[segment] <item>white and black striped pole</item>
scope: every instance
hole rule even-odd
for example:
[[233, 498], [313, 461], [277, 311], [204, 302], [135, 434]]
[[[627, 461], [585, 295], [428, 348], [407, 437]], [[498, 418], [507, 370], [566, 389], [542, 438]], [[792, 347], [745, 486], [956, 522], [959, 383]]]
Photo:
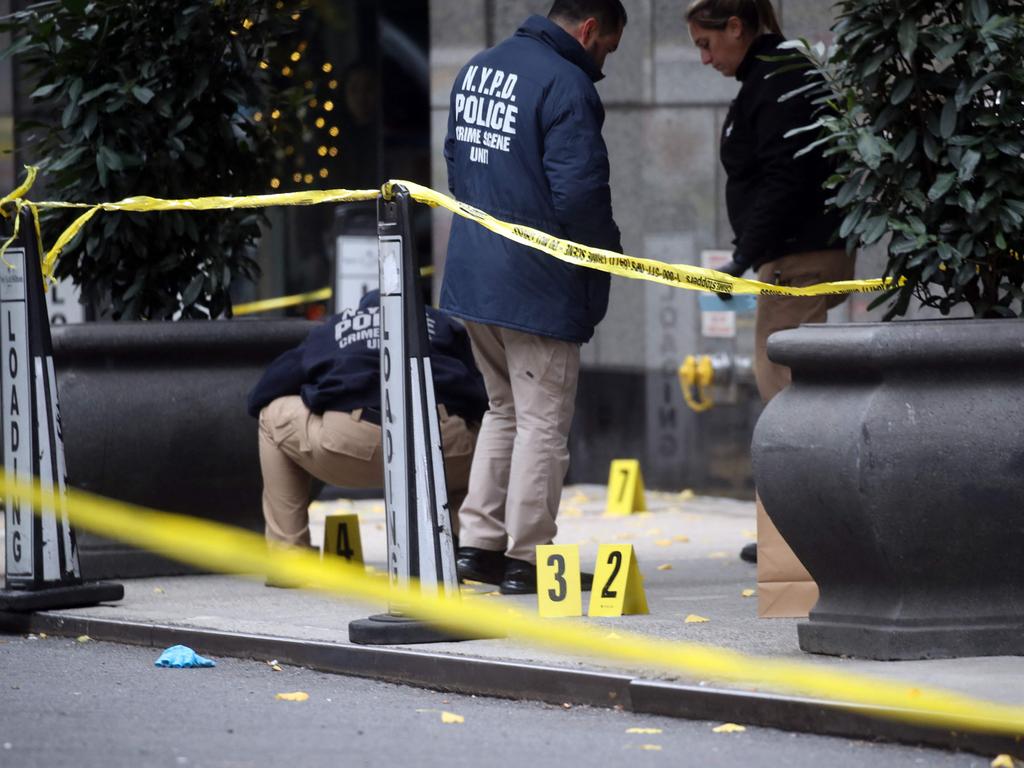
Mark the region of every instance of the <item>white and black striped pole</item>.
[[[393, 587], [406, 587], [416, 583], [421, 591], [436, 595], [457, 596], [459, 591], [449, 506], [447, 496], [439, 422], [434, 391], [425, 314], [410, 225], [408, 191], [396, 185], [391, 199], [378, 199], [378, 229], [380, 268], [381, 349], [381, 414], [389, 579]], [[390, 604], [388, 613], [349, 623], [349, 636], [353, 643], [380, 644], [439, 642], [465, 638], [403, 615], [399, 600]]]
[[3, 362], [0, 389], [3, 461], [5, 475], [27, 485], [37, 478], [46, 502], [38, 510], [28, 496], [8, 491], [3, 498], [5, 517], [5, 587], [0, 590], [0, 610], [23, 612], [83, 606], [122, 599], [124, 586], [114, 583], [84, 582], [80, 570], [75, 534], [66, 510], [67, 475], [48, 315], [44, 297], [41, 265], [32, 221], [25, 212], [20, 223], [18, 238], [8, 248], [0, 265], [0, 353]]

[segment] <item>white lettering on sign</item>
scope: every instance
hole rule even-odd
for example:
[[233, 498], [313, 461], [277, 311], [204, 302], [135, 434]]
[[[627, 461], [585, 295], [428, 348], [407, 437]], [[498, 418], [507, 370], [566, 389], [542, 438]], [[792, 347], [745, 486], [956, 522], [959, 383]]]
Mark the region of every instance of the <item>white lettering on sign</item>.
[[[31, 395], [29, 387], [30, 371], [24, 249], [10, 248], [4, 257], [13, 268], [0, 267], [0, 322], [2, 326], [2, 374], [1, 378], [4, 468], [7, 476], [26, 484], [32, 482], [32, 437], [33, 433]], [[33, 514], [30, 499], [8, 492], [5, 497], [6, 529], [6, 570], [9, 577], [33, 577]]]
[[702, 311], [701, 316], [701, 333], [704, 338], [718, 338], [731, 339], [736, 337], [736, 312], [727, 310], [716, 310], [714, 311]]
[[512, 138], [516, 135], [518, 115], [515, 90], [518, 80], [518, 75], [494, 68], [472, 65], [466, 68], [461, 86], [454, 99], [455, 141], [470, 145], [470, 161], [488, 165], [490, 160], [489, 149], [510, 153]]
[[403, 295], [402, 237], [385, 236], [379, 239], [380, 260], [381, 376], [381, 410], [386, 527], [388, 549], [387, 566], [391, 585], [402, 586], [409, 584], [410, 562], [409, 522], [406, 513], [409, 499], [407, 470], [409, 457], [406, 415], [407, 378], [405, 372], [404, 312]]

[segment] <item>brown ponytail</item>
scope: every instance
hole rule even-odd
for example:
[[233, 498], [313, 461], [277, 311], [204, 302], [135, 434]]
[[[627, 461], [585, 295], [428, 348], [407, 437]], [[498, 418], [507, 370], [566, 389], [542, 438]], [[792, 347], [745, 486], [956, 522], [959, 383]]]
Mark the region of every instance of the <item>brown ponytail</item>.
[[735, 16], [741, 20], [746, 30], [756, 36], [766, 33], [783, 35], [774, 9], [770, 0], [692, 0], [686, 12], [686, 20], [706, 29], [724, 29], [730, 18]]

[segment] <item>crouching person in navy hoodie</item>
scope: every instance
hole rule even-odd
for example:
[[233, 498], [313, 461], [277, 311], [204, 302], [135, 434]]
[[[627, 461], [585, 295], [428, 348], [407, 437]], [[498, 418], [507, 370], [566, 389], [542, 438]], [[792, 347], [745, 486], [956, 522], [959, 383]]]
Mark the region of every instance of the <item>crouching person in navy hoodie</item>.
[[[536, 592], [535, 547], [553, 541], [562, 486], [569, 463], [568, 436], [574, 408], [582, 344], [589, 341], [608, 306], [609, 274], [571, 265], [494, 234], [475, 223], [456, 216], [452, 226], [441, 298], [442, 310], [465, 320], [489, 399], [472, 468], [468, 494], [459, 516], [462, 528], [457, 563], [460, 577], [498, 584], [502, 593]], [[621, 252], [620, 234], [612, 216], [608, 154], [601, 134], [605, 112], [594, 83], [602, 78], [604, 59], [618, 47], [628, 17], [620, 0], [556, 0], [546, 17], [530, 16], [512, 37], [475, 56], [459, 73], [452, 89], [445, 151], [450, 189], [457, 199], [509, 222], [526, 225], [587, 246]]]
[[[267, 541], [286, 545], [309, 546], [308, 510], [312, 477], [336, 486], [354, 488], [378, 488], [383, 486], [381, 411], [380, 406], [380, 336], [379, 291], [366, 294], [357, 309], [346, 309], [312, 331], [302, 344], [276, 358], [248, 397], [248, 413], [259, 420], [259, 451], [264, 487], [262, 501]], [[486, 407], [486, 396], [464, 328], [430, 307], [426, 309], [427, 323], [453, 529], [457, 533], [457, 512], [465, 495], [479, 423]]]

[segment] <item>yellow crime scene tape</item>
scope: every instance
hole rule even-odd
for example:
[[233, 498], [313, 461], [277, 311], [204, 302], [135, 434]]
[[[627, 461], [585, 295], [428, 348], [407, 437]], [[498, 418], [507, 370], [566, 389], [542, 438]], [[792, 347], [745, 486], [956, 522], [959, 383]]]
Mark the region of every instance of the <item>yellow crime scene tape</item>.
[[385, 196], [389, 196], [396, 185], [405, 187], [415, 200], [435, 207], [439, 206], [472, 221], [499, 235], [541, 251], [568, 263], [602, 271], [621, 277], [645, 280], [673, 287], [729, 294], [749, 294], [767, 296], [815, 296], [886, 291], [898, 283], [890, 278], [828, 282], [805, 287], [780, 286], [732, 276], [715, 270], [684, 264], [672, 264], [651, 259], [634, 257], [557, 238], [540, 230], [523, 225], [510, 224], [428, 187], [404, 180], [391, 180], [384, 185]]
[[[804, 287], [780, 286], [732, 276], [718, 271], [686, 264], [675, 264], [588, 247], [527, 226], [508, 223], [423, 185], [404, 180], [390, 180], [379, 190], [316, 190], [248, 196], [221, 196], [175, 200], [140, 196], [107, 203], [33, 202], [24, 199], [36, 177], [36, 169], [28, 166], [28, 177], [20, 187], [0, 200], [0, 207], [13, 202], [19, 208], [26, 205], [35, 217], [38, 236], [38, 209], [87, 209], [59, 237], [47, 252], [42, 246], [44, 279], [50, 280], [57, 261], [63, 250], [98, 212], [208, 211], [353, 202], [373, 200], [382, 194], [389, 200], [397, 186], [405, 187], [414, 200], [435, 207], [441, 207], [472, 221], [503, 237], [533, 248], [568, 263], [631, 279], [640, 279], [679, 288], [728, 294], [749, 294], [767, 296], [821, 296], [885, 291], [897, 284], [890, 278], [830, 282]], [[11, 237], [0, 249], [0, 258], [15, 238]]]
[[[282, 297], [256, 301], [235, 305], [232, 311], [234, 316], [242, 316], [328, 300], [333, 297], [333, 289], [328, 286], [319, 290]], [[428, 265], [420, 268], [420, 275], [424, 277], [432, 276], [435, 271], [433, 266]]]
[[234, 306], [232, 310], [233, 315], [238, 316], [253, 314], [328, 300], [333, 296], [333, 291], [329, 286], [320, 290], [271, 299], [255, 301]]
[[[444, 598], [390, 585], [388, 578], [369, 576], [363, 567], [336, 560], [328, 562], [303, 549], [270, 549], [260, 534], [207, 521], [144, 508], [70, 489], [65, 502], [72, 524], [96, 534], [135, 546], [203, 569], [302, 584], [325, 593], [373, 602], [400, 604], [408, 614], [465, 635], [503, 636], [539, 647], [596, 657], [632, 666], [810, 696], [844, 705], [859, 705], [859, 710], [871, 715], [948, 729], [1022, 737], [1024, 733], [1024, 707], [1000, 704], [934, 688], [827, 670], [809, 663], [767, 659], [698, 644], [660, 640], [621, 630], [610, 638], [608, 630], [569, 620], [554, 621], [479, 599]], [[37, 482], [28, 484], [0, 473], [0, 493], [31, 500], [35, 510], [54, 503], [52, 494], [44, 494]]]

